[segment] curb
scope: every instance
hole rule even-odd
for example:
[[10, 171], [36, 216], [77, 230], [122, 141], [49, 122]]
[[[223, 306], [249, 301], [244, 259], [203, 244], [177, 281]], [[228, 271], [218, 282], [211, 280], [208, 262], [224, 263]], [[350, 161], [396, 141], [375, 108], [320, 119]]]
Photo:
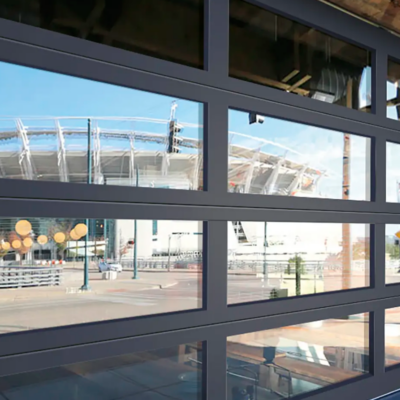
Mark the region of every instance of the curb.
[[[203, 271], [200, 269], [193, 269], [189, 270], [181, 269], [172, 269], [169, 271], [166, 269], [138, 269], [138, 272], [147, 273], [200, 273]], [[127, 270], [130, 271], [132, 270]]]
[[178, 283], [179, 282], [174, 282], [172, 283], [163, 285], [159, 285], [160, 290], [161, 289], [164, 289], [172, 287], [177, 285]]
[[228, 272], [228, 277], [229, 275], [240, 276], [253, 276], [255, 277], [259, 274], [250, 272], [246, 273], [240, 273], [232, 272]]
[[[22, 292], [18, 297], [18, 295], [7, 299], [1, 299], [0, 304], [11, 303], [9, 302], [28, 300], [33, 298], [36, 299], [45, 299], [64, 296], [69, 295], [79, 295], [92, 294], [99, 295], [109, 293], [108, 291], [97, 291], [99, 290], [83, 291], [79, 290], [79, 289], [68, 292], [67, 287], [65, 291], [58, 291], [56, 292], [38, 295], [36, 294], [33, 296], [24, 296]], [[136, 288], [136, 292], [147, 290], [166, 289], [177, 285], [179, 282], [171, 282], [173, 283], [161, 284], [155, 284], [142, 288]]]

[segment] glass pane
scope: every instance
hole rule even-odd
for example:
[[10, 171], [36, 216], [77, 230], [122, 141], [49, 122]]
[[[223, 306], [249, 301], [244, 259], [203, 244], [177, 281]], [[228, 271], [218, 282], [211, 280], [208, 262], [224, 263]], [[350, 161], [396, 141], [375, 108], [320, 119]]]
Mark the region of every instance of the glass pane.
[[371, 142], [369, 138], [263, 116], [229, 109], [229, 167], [228, 188], [229, 192], [290, 196], [358, 200], [370, 200], [370, 146]]
[[130, 353], [115, 357], [67, 365], [60, 367], [19, 374], [0, 378], [0, 397], [15, 400], [45, 399], [74, 400], [159, 400], [167, 399], [186, 400], [202, 400], [202, 343], [190, 343], [168, 348], [137, 353]]
[[369, 314], [360, 314], [337, 319], [330, 319], [228, 337], [227, 346], [227, 362], [228, 400], [267, 399], [273, 400], [292, 397], [351, 379], [369, 373]]
[[370, 286], [370, 225], [363, 224], [262, 222], [233, 221], [228, 223], [228, 303], [232, 304], [320, 293], [366, 287]]
[[388, 367], [400, 363], [400, 307], [392, 308], [385, 310], [385, 365]]
[[158, 231], [153, 235], [153, 220], [74, 219], [58, 218], [23, 218], [19, 219], [1, 218], [0, 223], [0, 321], [0, 333], [5, 333], [51, 327], [195, 309], [202, 308], [202, 221], [158, 221]]
[[94, 184], [201, 190], [203, 183], [203, 125], [203, 105], [199, 103], [50, 72], [0, 62], [0, 94], [1, 114], [8, 117], [0, 117], [0, 178], [54, 181]]
[[283, 17], [241, 0], [230, 0], [230, 76], [265, 85], [302, 96], [367, 112], [371, 112], [371, 53], [367, 50], [328, 35], [315, 29]]
[[400, 146], [399, 144], [387, 142], [386, 145], [386, 202], [399, 203], [400, 201], [400, 166], [399, 162], [400, 156]]
[[0, 17], [98, 43], [159, 58], [203, 69], [203, 58], [204, 4], [203, 0], [105, 0], [101, 1], [93, 0], [53, 0], [49, 1], [27, 0], [0, 0]]
[[386, 266], [386, 284], [399, 283], [400, 281], [400, 225], [392, 224], [386, 224], [386, 254], [385, 258]]
[[400, 117], [400, 112], [399, 108], [400, 104], [400, 92], [398, 87], [400, 79], [400, 64], [388, 59], [388, 66], [387, 89], [387, 118], [398, 120]]

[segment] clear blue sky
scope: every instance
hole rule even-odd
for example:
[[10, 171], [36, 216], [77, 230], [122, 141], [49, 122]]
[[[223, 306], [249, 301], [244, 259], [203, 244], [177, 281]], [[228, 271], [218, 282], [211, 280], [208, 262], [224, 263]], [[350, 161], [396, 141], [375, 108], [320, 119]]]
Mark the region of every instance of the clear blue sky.
[[[0, 62], [0, 83], [1, 89], [0, 94], [1, 116], [20, 116], [137, 116], [163, 118], [168, 119], [171, 101], [175, 98], [98, 82], [11, 64]], [[179, 118], [186, 122], [200, 123], [199, 107], [196, 103], [183, 100], [179, 100]]]
[[[178, 104], [177, 117], [180, 121], [202, 125], [203, 113], [203, 108], [202, 104], [147, 92], [74, 77], [6, 63], [0, 61], [0, 91], [1, 117], [24, 117], [23, 124], [29, 126], [54, 127], [54, 121], [33, 121], [26, 117], [68, 116], [115, 117], [145, 117], [163, 119], [169, 119], [171, 102], [176, 99]], [[105, 128], [138, 130], [166, 134], [166, 125], [144, 122], [124, 123], [112, 121], [102, 121], [99, 126]], [[56, 141], [52, 138], [31, 139], [31, 146], [50, 148], [56, 146]], [[202, 128], [184, 128], [183, 136], [203, 139]], [[84, 130], [87, 125], [87, 120], [74, 121], [68, 120], [65, 124], [69, 127], [80, 127]], [[13, 119], [6, 121], [0, 121], [0, 129], [15, 128]], [[86, 146], [85, 140], [75, 138], [74, 144], [67, 142], [67, 146], [77, 145]], [[120, 147], [118, 141], [108, 142], [104, 144]], [[18, 145], [16, 140], [4, 145], [8, 147]]]

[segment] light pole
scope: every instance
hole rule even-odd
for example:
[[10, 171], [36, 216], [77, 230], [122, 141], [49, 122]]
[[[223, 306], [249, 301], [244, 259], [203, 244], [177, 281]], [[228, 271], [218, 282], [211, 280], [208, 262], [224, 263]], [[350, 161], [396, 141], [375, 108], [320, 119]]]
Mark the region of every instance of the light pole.
[[170, 271], [170, 250], [171, 240], [172, 234], [169, 234], [168, 243], [168, 258], [167, 269], [169, 273]]
[[[88, 251], [89, 231], [90, 227], [89, 223], [89, 219], [86, 219], [85, 222], [88, 230], [85, 237], [85, 251], [84, 274], [84, 282], [81, 288], [82, 291], [90, 291], [89, 280], [89, 258]], [[91, 185], [91, 173], [92, 169], [91, 150], [91, 120], [89, 117], [88, 122], [88, 144], [87, 167], [88, 170], [87, 183]]]
[[[171, 239], [173, 235], [177, 235], [179, 237], [177, 238], [182, 238], [183, 235], [188, 235], [191, 233], [185, 232], [173, 232], [169, 234], [168, 239], [168, 265], [167, 263], [168, 272], [170, 272], [171, 260], [171, 250], [170, 252], [171, 244]], [[176, 254], [180, 254], [180, 245], [179, 247], [176, 251]]]
[[107, 264], [107, 255], [108, 257], [107, 250], [107, 245], [108, 247], [107, 240], [107, 219], [104, 219], [103, 223], [103, 227], [104, 231], [103, 230], [104, 244], [104, 260]]
[[137, 272], [137, 221], [135, 218], [134, 223], [134, 248], [133, 273], [133, 278], [131, 279], [138, 279]]
[[[138, 279], [137, 262], [137, 219], [135, 219], [134, 222], [134, 251], [133, 270], [133, 278], [131, 279]], [[136, 187], [138, 187], [139, 177], [138, 168], [136, 168]]]
[[266, 251], [268, 246], [267, 237], [267, 222], [264, 222], [264, 255], [263, 270], [264, 280], [267, 280], [268, 278], [267, 273], [267, 268]]

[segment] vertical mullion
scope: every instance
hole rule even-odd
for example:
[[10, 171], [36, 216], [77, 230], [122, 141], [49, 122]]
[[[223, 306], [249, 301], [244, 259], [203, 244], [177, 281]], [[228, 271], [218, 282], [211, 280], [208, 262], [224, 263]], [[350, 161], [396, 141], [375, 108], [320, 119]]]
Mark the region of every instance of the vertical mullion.
[[[210, 320], [217, 322], [224, 318], [227, 310], [227, 264], [228, 230], [226, 221], [209, 221], [207, 224], [207, 271], [205, 277], [206, 283], [205, 302], [208, 312], [212, 316]], [[207, 338], [206, 364], [206, 399], [226, 399], [226, 336], [222, 332]]]
[[216, 85], [220, 79], [225, 79], [228, 77], [229, 57], [229, 0], [205, 0], [205, 12], [206, 18], [205, 31], [205, 52], [206, 68], [212, 77], [212, 80]]
[[206, 106], [205, 115], [204, 160], [204, 173], [205, 181], [204, 189], [210, 192], [210, 196], [221, 196], [221, 198], [226, 196], [228, 184], [228, 105], [226, 102], [226, 97], [220, 93], [216, 93], [209, 101]]
[[371, 373], [375, 376], [382, 376], [385, 372], [385, 310], [379, 306], [379, 308], [372, 313], [370, 313], [370, 359]]
[[[385, 224], [380, 223], [371, 226], [371, 284], [375, 289], [376, 297], [383, 297], [385, 292], [385, 267], [386, 251]], [[371, 373], [377, 376], [385, 373], [385, 353], [384, 334], [385, 312], [378, 302], [377, 310], [376, 308], [371, 314], [370, 329], [370, 339]]]
[[377, 115], [378, 119], [386, 119], [386, 95], [387, 70], [388, 56], [384, 50], [378, 49], [373, 52], [372, 69], [372, 112]]
[[386, 141], [384, 138], [377, 136], [379, 137], [371, 138], [371, 145], [372, 149], [371, 154], [371, 168], [370, 166], [371, 174], [371, 200], [378, 204], [380, 209], [383, 211], [385, 210], [386, 202]]
[[227, 234], [227, 221], [209, 221], [207, 231], [208, 242], [207, 245], [207, 260], [206, 285], [205, 302], [208, 312], [212, 314], [212, 320], [216, 322], [224, 319], [227, 309], [227, 249], [228, 245]]
[[[227, 192], [228, 174], [228, 104], [223, 96], [219, 96], [217, 92], [206, 104], [204, 126], [205, 124], [204, 149], [204, 188], [212, 197], [217, 196], [224, 198]], [[205, 266], [203, 284], [203, 306], [212, 315], [212, 319], [216, 322], [226, 314], [227, 304], [227, 225], [226, 221], [208, 221], [204, 226]], [[208, 73], [211, 82], [217, 83], [228, 78], [229, 64], [229, 0], [205, 0], [205, 8], [204, 20], [205, 24], [204, 41], [204, 49], [205, 69]], [[218, 337], [209, 338], [206, 345], [206, 389], [205, 394], [207, 399], [226, 399], [226, 337]]]
[[385, 224], [376, 224], [371, 226], [371, 236], [370, 240], [371, 246], [370, 245], [371, 251], [370, 257], [371, 269], [371, 286], [375, 288], [376, 296], [377, 298], [384, 297], [385, 285], [385, 257], [386, 259], [385, 251]]
[[207, 345], [206, 367], [207, 373], [206, 372], [207, 377], [206, 392], [207, 396], [206, 399], [209, 400], [218, 399], [223, 400], [227, 399], [227, 364], [226, 335], [219, 334], [208, 340]]
[[[228, 105], [226, 102], [226, 97], [218, 92], [207, 102], [205, 124], [206, 124], [205, 135], [204, 153], [205, 181], [204, 188], [214, 196], [219, 195], [223, 196], [227, 192], [228, 172]], [[228, 78], [229, 52], [229, 0], [205, 0], [205, 66], [212, 82], [217, 83]]]
[[[386, 196], [386, 141], [382, 138], [376, 137], [371, 139], [371, 145], [372, 149], [371, 156], [371, 201], [374, 201], [379, 204], [382, 210], [385, 210]], [[377, 49], [373, 52], [372, 73], [372, 112], [376, 114], [377, 119], [383, 121], [386, 119], [386, 92], [387, 70], [388, 54], [383, 50]]]

